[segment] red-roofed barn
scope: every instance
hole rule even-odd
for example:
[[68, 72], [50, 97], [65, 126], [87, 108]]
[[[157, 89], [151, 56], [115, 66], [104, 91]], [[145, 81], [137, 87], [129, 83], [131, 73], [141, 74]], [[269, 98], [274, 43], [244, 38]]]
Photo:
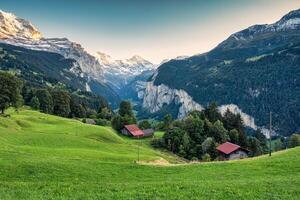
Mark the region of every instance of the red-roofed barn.
[[135, 137], [142, 137], [144, 136], [144, 132], [137, 127], [137, 126], [133, 124], [131, 125], [125, 125], [121, 132], [124, 135]]
[[228, 142], [227, 142], [218, 146], [217, 149], [219, 151], [221, 160], [227, 160], [242, 159], [248, 157], [248, 150], [243, 148], [238, 145]]

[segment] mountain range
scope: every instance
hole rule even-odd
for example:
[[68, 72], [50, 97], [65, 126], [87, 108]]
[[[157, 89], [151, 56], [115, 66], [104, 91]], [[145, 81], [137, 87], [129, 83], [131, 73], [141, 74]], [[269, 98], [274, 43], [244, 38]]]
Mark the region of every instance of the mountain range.
[[[44, 38], [40, 32], [28, 21], [18, 17], [11, 13], [0, 11], [0, 40], [2, 48], [7, 52], [10, 51], [10, 55], [15, 56], [13, 52], [20, 51], [20, 47], [28, 55], [47, 54], [56, 55], [57, 60], [51, 60], [59, 66], [56, 66], [44, 59], [43, 62], [49, 65], [47, 69], [51, 68], [52, 72], [50, 73], [44, 70], [40, 70], [44, 66], [37, 66], [35, 73], [43, 74], [43, 77], [47, 77], [51, 74], [49, 78], [53, 79], [57, 79], [56, 82], [62, 82], [68, 86], [77, 89], [94, 92], [96, 94], [105, 96], [115, 108], [120, 100], [120, 91], [137, 76], [146, 71], [152, 71], [155, 69], [155, 65], [136, 55], [129, 59], [123, 60], [114, 60], [109, 56], [103, 53], [98, 52], [95, 56], [88, 53], [81, 45], [71, 41], [66, 38]], [[58, 63], [62, 60], [67, 60], [71, 62], [67, 63]], [[26, 73], [26, 77], [31, 77], [28, 73], [22, 70], [22, 73]], [[21, 66], [15, 64], [14, 68], [21, 68]], [[29, 62], [28, 65], [35, 65], [36, 63]], [[6, 64], [6, 70], [9, 70]], [[4, 65], [0, 68], [4, 69]], [[46, 58], [47, 56], [42, 57]]]
[[180, 59], [173, 59], [161, 65], [152, 77], [150, 82], [148, 82], [144, 92], [143, 101], [143, 108], [153, 113], [155, 113], [172, 105], [169, 109], [177, 117], [182, 117], [191, 110], [196, 109], [200, 110], [214, 100], [220, 105], [219, 109], [223, 112], [228, 108], [233, 111], [242, 113], [244, 116], [244, 122], [253, 128], [268, 126], [269, 118], [269, 113], [273, 112], [273, 126], [277, 133], [283, 135], [287, 135], [300, 130], [300, 14], [300, 10], [296, 10], [289, 13], [273, 24], [255, 25], [239, 32], [233, 34], [211, 51], [202, 54]]
[[133, 101], [140, 117], [144, 118], [151, 117], [158, 118], [169, 112], [175, 118], [182, 118], [192, 110], [201, 110], [213, 101], [217, 102], [222, 113], [229, 109], [233, 112], [241, 114], [245, 124], [254, 129], [267, 127], [269, 119], [269, 113], [273, 112], [273, 123], [276, 133], [283, 135], [288, 135], [300, 130], [300, 40], [300, 10], [296, 10], [289, 13], [273, 24], [255, 25], [233, 34], [209, 52], [195, 55], [190, 57], [183, 56], [163, 61], [160, 65], [156, 65], [136, 55], [131, 58], [121, 60], [115, 59], [104, 53], [98, 52], [94, 55], [87, 52], [81, 45], [64, 38], [44, 38], [40, 32], [28, 21], [6, 12], [0, 10], [0, 69], [13, 71], [32, 84], [53, 86], [58, 85], [84, 91], [89, 91], [106, 97], [115, 109], [121, 99], [129, 99]]
[[148, 72], [149, 76], [145, 77], [146, 78], [142, 80], [146, 80], [152, 75], [156, 68], [156, 65], [146, 60], [140, 56], [136, 55], [128, 59], [122, 60], [117, 60], [106, 54], [105, 53], [97, 52], [95, 56], [101, 65], [104, 72], [104, 78], [107, 83], [122, 97], [124, 97], [124, 87], [130, 84], [137, 77]]

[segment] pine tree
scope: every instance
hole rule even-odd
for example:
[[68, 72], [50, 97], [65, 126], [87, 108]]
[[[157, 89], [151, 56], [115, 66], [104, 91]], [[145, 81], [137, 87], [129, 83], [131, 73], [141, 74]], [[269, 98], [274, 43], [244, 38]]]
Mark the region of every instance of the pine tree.
[[69, 95], [67, 92], [60, 90], [55, 90], [57, 91], [52, 91], [53, 105], [53, 113], [56, 115], [64, 117], [68, 117], [70, 113], [71, 109], [70, 108], [70, 100], [71, 100]]
[[40, 108], [40, 104], [39, 99], [35, 96], [33, 97], [32, 98], [30, 102], [30, 105], [32, 109], [37, 110], [41, 109]]
[[128, 101], [123, 101], [120, 103], [119, 114], [120, 116], [124, 117], [126, 115], [131, 117], [134, 116], [132, 109], [131, 103]]
[[53, 102], [52, 97], [48, 90], [44, 89], [39, 89], [35, 91], [35, 96], [39, 99], [40, 105], [40, 110], [45, 113], [51, 114], [53, 111]]

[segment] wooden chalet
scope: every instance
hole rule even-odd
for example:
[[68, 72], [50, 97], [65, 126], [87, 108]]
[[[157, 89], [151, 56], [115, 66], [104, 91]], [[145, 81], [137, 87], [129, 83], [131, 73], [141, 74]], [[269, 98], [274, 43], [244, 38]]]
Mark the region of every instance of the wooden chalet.
[[220, 154], [220, 160], [231, 160], [247, 158], [248, 156], [249, 151], [248, 150], [243, 148], [238, 145], [229, 142], [225, 142], [217, 147], [217, 149]]
[[131, 125], [125, 125], [123, 129], [121, 131], [122, 134], [125, 135], [140, 138], [138, 137], [142, 137], [144, 136], [144, 132], [140, 129], [136, 126], [138, 125], [133, 124]]

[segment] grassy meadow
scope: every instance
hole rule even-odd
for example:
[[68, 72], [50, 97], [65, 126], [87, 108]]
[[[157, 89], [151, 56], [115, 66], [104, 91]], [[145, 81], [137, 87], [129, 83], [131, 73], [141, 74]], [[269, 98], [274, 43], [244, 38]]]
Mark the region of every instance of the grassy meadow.
[[[18, 114], [12, 110], [6, 111], [12, 116], [8, 118], [0, 117], [0, 199], [83, 199], [232, 199], [300, 199], [300, 147], [275, 153], [271, 157], [265, 156], [237, 161], [194, 164], [182, 164], [184, 161], [166, 152], [162, 152], [151, 148], [149, 138], [139, 140], [131, 139], [119, 135], [109, 127], [103, 127], [83, 124], [77, 121], [44, 114], [26, 109], [22, 109]], [[162, 159], [172, 163], [182, 163], [163, 166], [137, 164], [137, 145], [140, 145], [140, 159], [145, 162]], [[156, 137], [161, 137], [162, 133], [156, 133]]]

